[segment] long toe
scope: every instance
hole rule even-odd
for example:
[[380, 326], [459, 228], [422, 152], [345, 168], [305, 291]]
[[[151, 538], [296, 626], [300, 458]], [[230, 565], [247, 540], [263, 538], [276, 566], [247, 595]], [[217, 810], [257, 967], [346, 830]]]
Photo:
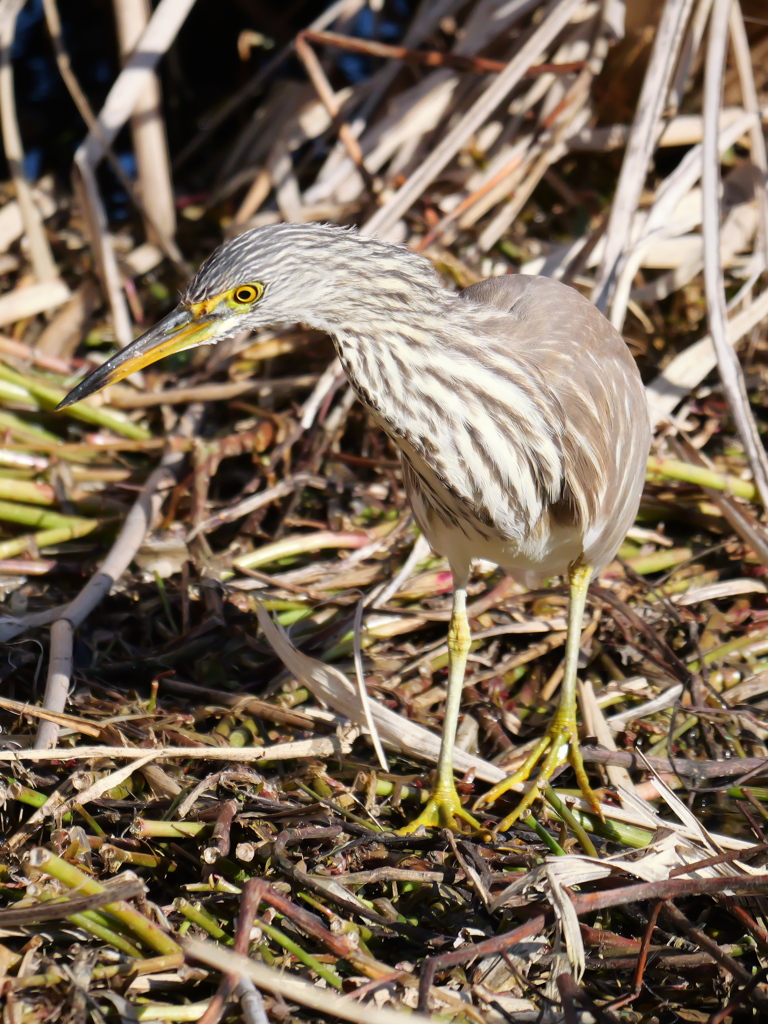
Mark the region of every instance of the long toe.
[[540, 768], [535, 780], [526, 790], [515, 808], [496, 827], [496, 831], [507, 831], [515, 821], [524, 816], [559, 767], [568, 762], [573, 766], [582, 792], [593, 808], [599, 808], [599, 803], [587, 780], [579, 748], [578, 733], [574, 716], [557, 714], [549, 728], [520, 768], [478, 799], [474, 809], [494, 802], [511, 789], [528, 780], [534, 768], [540, 764]]
[[456, 832], [466, 831], [461, 824], [469, 825], [470, 829], [476, 830], [481, 828], [480, 824], [462, 804], [458, 792], [455, 788], [443, 790], [438, 789], [434, 790], [424, 809], [418, 817], [397, 832], [402, 835], [410, 834], [416, 831], [420, 826], [446, 828]]

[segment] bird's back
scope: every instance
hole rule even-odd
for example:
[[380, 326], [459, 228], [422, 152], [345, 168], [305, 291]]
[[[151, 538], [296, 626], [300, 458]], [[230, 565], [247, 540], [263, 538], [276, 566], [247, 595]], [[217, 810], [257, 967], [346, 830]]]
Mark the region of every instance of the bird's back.
[[[471, 306], [466, 313], [475, 326], [477, 361], [496, 367], [497, 393], [488, 395], [487, 409], [495, 417], [515, 418], [513, 391], [505, 408], [505, 356], [511, 374], [523, 374], [546, 413], [546, 430], [557, 453], [558, 479], [542, 478], [541, 491], [547, 494], [539, 518], [528, 526], [524, 542], [504, 528], [523, 499], [512, 485], [508, 490], [509, 509], [484, 508], [478, 518], [479, 532], [463, 550], [476, 546], [474, 557], [488, 557], [530, 581], [566, 571], [569, 562], [580, 555], [599, 572], [613, 558], [635, 517], [641, 495], [651, 435], [646, 395], [636, 365], [623, 339], [598, 310], [576, 290], [548, 278], [512, 275], [483, 281], [464, 290], [460, 297]], [[425, 530], [438, 551], [461, 550], [462, 540], [439, 512]], [[504, 454], [497, 442], [491, 457], [503, 462]], [[425, 520], [430, 514], [416, 500], [415, 508]], [[490, 529], [495, 543], [483, 543]]]

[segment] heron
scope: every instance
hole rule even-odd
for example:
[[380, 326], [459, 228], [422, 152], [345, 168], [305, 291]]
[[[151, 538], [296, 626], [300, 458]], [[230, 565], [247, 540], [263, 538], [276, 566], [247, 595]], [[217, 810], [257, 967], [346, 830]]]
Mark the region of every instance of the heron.
[[459, 796], [454, 775], [453, 754], [471, 638], [466, 592], [473, 561], [490, 561], [530, 587], [562, 575], [568, 582], [569, 600], [563, 674], [557, 711], [521, 766], [474, 803], [474, 812], [527, 782], [518, 804], [496, 827], [505, 831], [526, 812], [555, 773], [569, 762], [588, 805], [601, 813], [583, 763], [577, 721], [577, 677], [582, 628], [590, 581], [613, 560], [638, 511], [651, 435], [647, 398], [636, 363], [621, 335], [594, 305], [577, 290], [550, 278], [512, 274], [483, 280], [457, 293], [443, 285], [429, 260], [405, 247], [334, 225], [285, 223], [250, 229], [217, 248], [201, 266], [172, 312], [88, 376], [65, 397], [59, 408], [73, 404], [167, 355], [222, 341], [241, 332], [299, 322], [330, 334], [343, 369], [358, 397], [399, 450], [405, 490], [416, 522], [435, 552], [447, 559], [453, 576], [453, 600], [448, 632], [448, 677], [441, 745], [432, 790], [423, 810], [405, 829], [438, 826], [458, 831], [481, 827]]

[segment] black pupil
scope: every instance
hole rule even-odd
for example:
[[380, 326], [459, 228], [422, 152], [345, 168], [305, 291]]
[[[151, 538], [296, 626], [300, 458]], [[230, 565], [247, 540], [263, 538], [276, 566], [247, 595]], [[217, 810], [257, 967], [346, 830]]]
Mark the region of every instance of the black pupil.
[[243, 288], [236, 293], [236, 297], [238, 301], [242, 302], [246, 302], [251, 300], [254, 294], [253, 289]]

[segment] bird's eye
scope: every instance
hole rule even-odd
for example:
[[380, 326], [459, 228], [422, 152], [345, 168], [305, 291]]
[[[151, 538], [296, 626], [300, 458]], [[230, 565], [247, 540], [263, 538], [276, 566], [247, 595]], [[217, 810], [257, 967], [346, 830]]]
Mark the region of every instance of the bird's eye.
[[236, 288], [232, 293], [232, 298], [235, 303], [243, 305], [252, 303], [258, 299], [263, 292], [263, 286], [259, 285], [243, 285]]

